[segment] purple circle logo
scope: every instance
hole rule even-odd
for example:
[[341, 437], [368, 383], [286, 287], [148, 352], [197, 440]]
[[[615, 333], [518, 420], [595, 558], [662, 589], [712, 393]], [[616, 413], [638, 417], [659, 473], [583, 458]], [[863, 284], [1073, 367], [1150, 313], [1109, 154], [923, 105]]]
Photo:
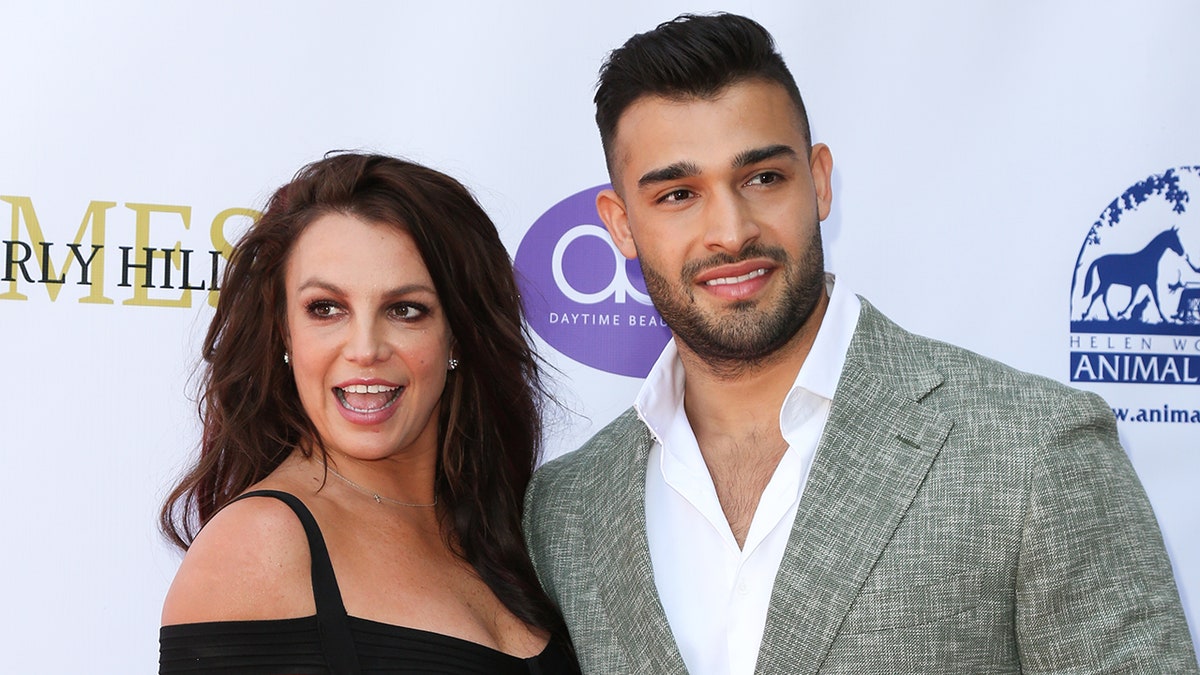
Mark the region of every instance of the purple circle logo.
[[557, 203], [536, 220], [519, 245], [514, 262], [529, 324], [540, 337], [564, 355], [583, 364], [611, 373], [634, 377], [645, 377], [670, 337], [670, 332], [651, 303], [638, 262], [625, 259], [610, 239], [595, 208], [595, 195], [611, 186], [605, 184], [581, 191]]

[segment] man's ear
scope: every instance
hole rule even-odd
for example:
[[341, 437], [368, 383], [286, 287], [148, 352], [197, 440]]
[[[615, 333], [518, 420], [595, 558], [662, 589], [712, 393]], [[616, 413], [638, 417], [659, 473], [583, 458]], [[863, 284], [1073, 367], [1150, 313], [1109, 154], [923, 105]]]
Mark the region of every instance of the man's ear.
[[606, 189], [597, 194], [596, 201], [596, 208], [599, 215], [616, 246], [627, 259], [634, 259], [638, 256], [629, 223], [625, 203], [614, 189]]
[[819, 143], [813, 146], [810, 162], [810, 168], [817, 200], [819, 219], [823, 221], [830, 213], [833, 195], [832, 194], [831, 180], [833, 161], [831, 153], [827, 145]]

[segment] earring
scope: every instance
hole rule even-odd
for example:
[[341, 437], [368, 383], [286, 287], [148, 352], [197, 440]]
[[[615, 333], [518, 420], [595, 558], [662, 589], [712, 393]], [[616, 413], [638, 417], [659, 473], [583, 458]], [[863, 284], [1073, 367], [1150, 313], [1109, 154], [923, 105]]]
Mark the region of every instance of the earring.
[[283, 354], [283, 362], [286, 364], [290, 364], [290, 358], [289, 353], [285, 351]]
[[458, 367], [459, 361], [453, 357], [448, 360], [448, 370], [453, 371]]

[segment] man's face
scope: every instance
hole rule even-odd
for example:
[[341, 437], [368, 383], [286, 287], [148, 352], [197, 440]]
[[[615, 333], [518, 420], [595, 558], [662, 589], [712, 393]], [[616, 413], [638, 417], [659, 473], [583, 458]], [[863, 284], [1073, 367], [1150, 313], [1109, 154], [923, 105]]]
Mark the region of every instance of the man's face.
[[819, 221], [829, 214], [831, 157], [826, 146], [816, 145], [808, 157], [794, 104], [781, 86], [757, 79], [732, 84], [715, 98], [676, 100], [650, 96], [635, 101], [620, 117], [613, 146], [614, 191], [601, 192], [596, 205], [618, 248], [629, 258], [638, 257], [654, 304], [683, 346], [715, 368], [736, 371], [764, 360], [790, 341], [800, 331], [825, 293]]

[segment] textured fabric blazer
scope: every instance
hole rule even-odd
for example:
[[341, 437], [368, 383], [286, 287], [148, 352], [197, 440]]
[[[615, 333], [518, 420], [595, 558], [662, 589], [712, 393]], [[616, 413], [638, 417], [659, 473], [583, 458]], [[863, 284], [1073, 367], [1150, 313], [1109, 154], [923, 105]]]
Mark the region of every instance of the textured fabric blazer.
[[[865, 301], [772, 593], [756, 672], [891, 675], [899, 673], [1197, 673], [1196, 660], [1168, 558], [1149, 502], [1118, 440], [1112, 412], [1099, 397], [1017, 371], [958, 348], [904, 332]], [[564, 613], [585, 673], [662, 675], [686, 672], [655, 589], [645, 526], [645, 474], [652, 437], [634, 412], [629, 409], [578, 450], [541, 467], [528, 489], [525, 527], [533, 558], [542, 583]]]

